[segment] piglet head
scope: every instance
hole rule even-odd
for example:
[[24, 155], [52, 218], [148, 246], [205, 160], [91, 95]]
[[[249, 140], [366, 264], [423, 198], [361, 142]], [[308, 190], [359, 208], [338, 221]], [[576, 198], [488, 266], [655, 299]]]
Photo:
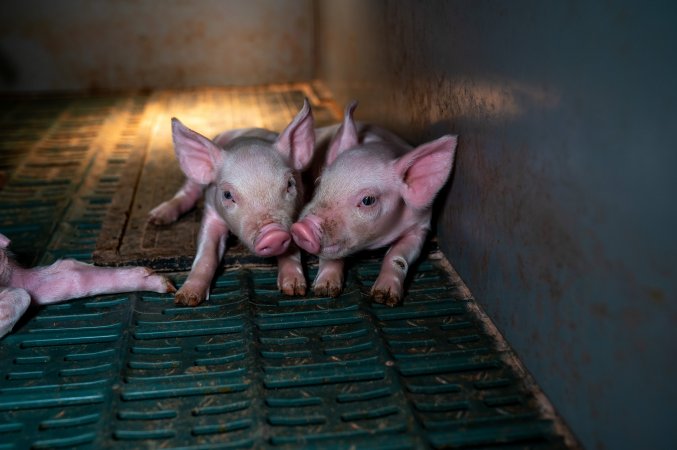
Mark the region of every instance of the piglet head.
[[256, 137], [240, 137], [226, 143], [222, 149], [209, 139], [187, 128], [176, 119], [172, 121], [174, 145], [178, 160], [185, 175], [201, 184], [213, 184], [214, 188], [207, 190], [207, 204], [213, 206], [226, 223], [230, 231], [237, 236], [252, 252], [264, 257], [280, 255], [286, 251], [291, 241], [289, 229], [300, 209], [303, 199], [300, 172], [306, 168], [312, 157], [315, 139], [312, 113], [307, 99], [302, 109], [281, 134], [273, 141]]
[[352, 104], [347, 108], [344, 120], [330, 146], [326, 168], [320, 177], [312, 200], [303, 210], [299, 221], [292, 226], [291, 233], [297, 245], [312, 254], [331, 259], [341, 258], [360, 250], [378, 248], [390, 244], [410, 228], [417, 226], [429, 227], [430, 207], [436, 194], [446, 182], [452, 167], [456, 141], [456, 136], [445, 136], [422, 145], [398, 157], [386, 142], [359, 143], [352, 115], [356, 104]]

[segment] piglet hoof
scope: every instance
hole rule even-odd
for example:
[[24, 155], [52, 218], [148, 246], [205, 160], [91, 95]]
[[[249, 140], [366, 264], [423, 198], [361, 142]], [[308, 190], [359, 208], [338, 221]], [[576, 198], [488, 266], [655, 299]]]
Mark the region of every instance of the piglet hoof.
[[382, 289], [378, 288], [374, 288], [371, 292], [371, 295], [375, 303], [383, 304], [390, 307], [394, 307], [400, 304], [401, 300], [399, 293], [391, 291], [389, 288]]
[[305, 295], [306, 291], [306, 283], [304, 279], [293, 278], [295, 279], [287, 280], [289, 279], [283, 281], [280, 287], [280, 290], [283, 294], [293, 296], [301, 296]]
[[164, 278], [165, 286], [165, 293], [176, 293], [177, 291], [176, 287], [173, 284], [168, 278], [164, 277], [161, 278]]
[[327, 283], [315, 284], [313, 287], [313, 292], [315, 296], [322, 297], [339, 297], [342, 291], [342, 286], [333, 284], [329, 282], [325, 282]]
[[278, 288], [283, 294], [292, 296], [301, 295], [305, 295], [306, 291], [306, 281], [301, 266], [297, 262], [293, 261], [290, 264], [289, 260], [281, 260], [277, 279], [277, 284]]
[[154, 292], [163, 293], [175, 293], [176, 289], [172, 282], [168, 278], [164, 276], [158, 275], [152, 270], [148, 268], [141, 268], [145, 281], [146, 289]]
[[197, 306], [202, 303], [206, 299], [206, 295], [200, 291], [191, 289], [184, 286], [176, 293], [175, 298], [175, 304], [183, 306], [190, 306], [192, 307]]
[[342, 264], [340, 268], [335, 266], [325, 267], [324, 270], [321, 266], [319, 272], [313, 283], [313, 292], [315, 296], [324, 297], [337, 297], [341, 295], [343, 288]]
[[175, 222], [178, 218], [179, 214], [177, 210], [168, 202], [164, 202], [159, 205], [149, 212], [148, 217], [148, 222], [155, 225], [167, 225]]

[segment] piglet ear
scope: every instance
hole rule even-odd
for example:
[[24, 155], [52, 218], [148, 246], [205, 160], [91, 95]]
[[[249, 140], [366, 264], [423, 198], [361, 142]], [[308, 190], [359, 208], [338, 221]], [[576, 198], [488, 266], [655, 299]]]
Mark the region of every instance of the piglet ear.
[[222, 160], [222, 150], [208, 138], [188, 128], [184, 125], [176, 118], [172, 118], [172, 134], [175, 152], [181, 168], [185, 175], [190, 179], [200, 184], [208, 184], [214, 181], [216, 176], [216, 170]]
[[314, 121], [311, 108], [308, 99], [304, 99], [304, 104], [302, 108], [292, 121], [278, 137], [274, 143], [274, 147], [289, 160], [294, 169], [301, 171], [307, 167], [311, 160], [314, 151], [315, 141]]
[[329, 165], [344, 151], [358, 145], [358, 135], [353, 118], [353, 113], [357, 106], [357, 101], [353, 100], [347, 106], [344, 113], [344, 119], [335, 136], [332, 138], [327, 155], [327, 159], [326, 164]]
[[10, 239], [4, 235], [5, 234], [0, 233], [0, 248], [7, 248], [10, 243]]
[[402, 196], [406, 203], [414, 208], [421, 209], [428, 207], [432, 202], [435, 196], [445, 183], [452, 169], [457, 141], [457, 136], [447, 135], [418, 147], [397, 159], [394, 164], [395, 170], [403, 182]]

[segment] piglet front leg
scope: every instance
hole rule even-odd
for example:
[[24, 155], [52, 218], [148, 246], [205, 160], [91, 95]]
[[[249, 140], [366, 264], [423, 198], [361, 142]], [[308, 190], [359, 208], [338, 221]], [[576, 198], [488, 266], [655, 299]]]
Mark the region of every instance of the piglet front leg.
[[278, 275], [277, 284], [280, 291], [286, 295], [305, 295], [306, 289], [306, 281], [303, 273], [303, 269], [301, 263], [301, 253], [297, 248], [293, 248], [284, 254], [277, 257], [278, 265]]
[[167, 278], [153, 273], [150, 269], [143, 267], [114, 268], [98, 267], [71, 259], [62, 259], [49, 266], [39, 267], [28, 269], [16, 268], [12, 275], [11, 285], [25, 289], [36, 304], [50, 304], [70, 299], [102, 294], [138, 291], [150, 291], [162, 293], [174, 292], [175, 288]]
[[319, 264], [318, 273], [313, 283], [313, 291], [315, 295], [320, 296], [338, 297], [341, 293], [343, 288], [344, 277], [343, 273], [344, 267], [344, 259], [333, 259], [319, 258]]
[[8, 333], [25, 312], [30, 304], [31, 300], [29, 294], [24, 289], [4, 287], [0, 289], [0, 338]]
[[228, 228], [223, 220], [211, 207], [206, 207], [200, 228], [197, 253], [188, 277], [183, 285], [176, 294], [175, 299], [176, 304], [188, 306], [197, 306], [208, 298], [211, 281], [224, 254], [226, 245], [225, 243], [228, 232]]
[[404, 235], [393, 244], [386, 254], [378, 277], [371, 290], [371, 294], [375, 302], [383, 304], [393, 307], [400, 303], [403, 295], [403, 286], [410, 264], [416, 260], [420, 253], [428, 229], [417, 228]]

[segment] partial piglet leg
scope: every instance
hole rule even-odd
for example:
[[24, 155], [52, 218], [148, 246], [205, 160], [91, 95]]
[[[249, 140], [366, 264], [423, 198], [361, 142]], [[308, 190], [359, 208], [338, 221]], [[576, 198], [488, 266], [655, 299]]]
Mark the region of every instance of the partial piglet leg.
[[143, 267], [131, 267], [119, 268], [99, 267], [70, 259], [62, 259], [49, 266], [26, 269], [15, 267], [10, 284], [15, 287], [20, 287], [28, 291], [33, 302], [37, 304], [51, 304], [70, 299], [102, 294], [138, 291], [150, 291], [163, 293], [176, 291], [168, 279], [162, 276], [154, 274], [150, 269]]
[[278, 289], [287, 295], [305, 295], [306, 287], [306, 283], [301, 263], [301, 253], [294, 245], [293, 248], [283, 255], [278, 256], [278, 281], [277, 279]]
[[31, 300], [29, 295], [24, 289], [4, 287], [0, 289], [0, 338], [8, 333], [28, 308]]
[[211, 281], [222, 258], [225, 251], [225, 243], [228, 231], [226, 224], [212, 208], [206, 207], [203, 217], [198, 238], [198, 247], [191, 271], [187, 279], [176, 295], [174, 303], [189, 306], [197, 306], [208, 298]]
[[372, 288], [371, 293], [375, 302], [385, 304], [389, 306], [395, 306], [401, 301], [403, 294], [403, 286], [410, 264], [416, 260], [420, 253], [428, 229], [420, 228], [412, 231], [404, 235], [392, 245], [386, 254], [379, 275]]
[[328, 259], [320, 258], [318, 273], [313, 283], [313, 293], [318, 296], [323, 296], [338, 297], [342, 292], [344, 276], [343, 274], [344, 266], [344, 259]]
[[183, 185], [173, 198], [160, 204], [149, 212], [148, 221], [156, 225], [166, 225], [175, 222], [181, 215], [190, 210], [195, 206], [197, 202], [202, 196], [206, 186], [191, 180], [187, 179]]

